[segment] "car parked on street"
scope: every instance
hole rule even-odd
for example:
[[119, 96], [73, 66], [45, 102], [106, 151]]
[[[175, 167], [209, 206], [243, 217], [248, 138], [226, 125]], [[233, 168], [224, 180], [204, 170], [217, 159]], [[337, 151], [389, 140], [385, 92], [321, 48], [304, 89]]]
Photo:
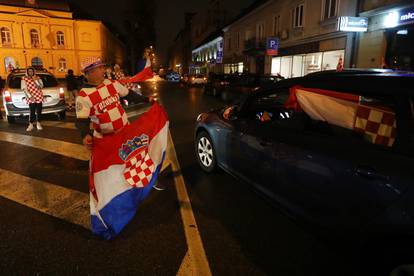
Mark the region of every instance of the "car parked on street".
[[256, 74], [244, 73], [242, 74], [234, 74], [229, 76], [227, 81], [228, 83], [223, 87], [218, 95], [223, 101], [228, 102], [236, 101], [246, 97], [254, 91], [260, 89], [264, 89], [272, 86], [279, 81], [284, 78], [280, 76], [268, 75], [264, 75]]
[[[9, 123], [13, 123], [17, 117], [28, 116], [29, 114], [29, 107], [27, 103], [25, 94], [21, 88], [21, 78], [25, 75], [26, 69], [15, 69], [8, 75], [5, 86], [2, 93], [4, 109]], [[42, 89], [44, 95], [43, 100], [44, 100], [43, 105], [42, 114], [46, 114], [53, 113], [58, 115], [59, 119], [65, 119], [65, 91], [63, 87], [59, 85], [54, 75], [49, 72], [45, 69], [36, 68], [36, 74], [42, 79], [44, 86]]]
[[281, 205], [290, 213], [322, 226], [335, 228], [345, 232], [355, 230], [389, 236], [395, 233], [414, 236], [414, 87], [414, 73], [408, 72], [347, 70], [342, 72], [329, 71], [281, 81], [270, 87], [256, 91], [239, 104], [199, 115], [195, 129], [195, 148], [197, 160], [202, 170], [210, 173], [218, 167], [249, 183], [268, 198]]
[[173, 71], [166, 73], [166, 80], [172, 82], [179, 82], [181, 79], [181, 77], [179, 73]]
[[191, 86], [196, 85], [205, 85], [207, 82], [207, 77], [203, 75], [199, 74], [195, 74], [197, 75], [189, 75], [187, 78], [187, 85]]
[[221, 95], [222, 91], [223, 91], [229, 87], [232, 75], [228, 74], [210, 74], [208, 78], [207, 82], [205, 85], [205, 89], [204, 91], [206, 95], [210, 95], [217, 96]]

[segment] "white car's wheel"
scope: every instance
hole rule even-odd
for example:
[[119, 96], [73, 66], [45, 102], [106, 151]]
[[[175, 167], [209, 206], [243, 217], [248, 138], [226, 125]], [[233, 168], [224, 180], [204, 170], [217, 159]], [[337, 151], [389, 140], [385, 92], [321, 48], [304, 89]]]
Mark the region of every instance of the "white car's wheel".
[[196, 148], [196, 154], [197, 160], [200, 166], [204, 171], [208, 172], [212, 172], [216, 167], [216, 157], [214, 147], [212, 141], [210, 137], [205, 131], [201, 132], [197, 135], [195, 146]]

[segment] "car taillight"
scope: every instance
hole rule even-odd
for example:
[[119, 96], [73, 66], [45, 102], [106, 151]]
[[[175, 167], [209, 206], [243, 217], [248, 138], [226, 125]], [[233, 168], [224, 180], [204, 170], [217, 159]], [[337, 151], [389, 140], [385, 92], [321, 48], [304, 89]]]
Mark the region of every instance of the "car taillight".
[[61, 99], [64, 99], [64, 90], [61, 86], [61, 88], [59, 88], [59, 95]]
[[4, 97], [6, 102], [12, 102], [12, 100], [10, 92], [7, 90], [4, 92]]

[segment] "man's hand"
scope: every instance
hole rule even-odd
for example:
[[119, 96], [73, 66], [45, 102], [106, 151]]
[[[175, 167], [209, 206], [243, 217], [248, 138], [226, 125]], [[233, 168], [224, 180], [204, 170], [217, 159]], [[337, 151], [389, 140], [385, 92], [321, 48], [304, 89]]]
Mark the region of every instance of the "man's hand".
[[93, 137], [91, 135], [87, 134], [83, 139], [83, 143], [88, 150], [90, 151], [92, 150], [93, 142]]

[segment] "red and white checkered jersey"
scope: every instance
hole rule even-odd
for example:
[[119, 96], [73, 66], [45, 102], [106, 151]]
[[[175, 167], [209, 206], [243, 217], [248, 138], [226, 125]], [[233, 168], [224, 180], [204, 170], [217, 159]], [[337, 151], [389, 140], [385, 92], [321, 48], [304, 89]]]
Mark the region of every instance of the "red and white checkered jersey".
[[77, 118], [90, 118], [93, 125], [93, 128], [97, 134], [111, 134], [121, 129], [128, 124], [127, 115], [119, 100], [121, 95], [123, 97], [128, 94], [128, 89], [117, 81], [105, 79], [104, 82], [96, 87], [84, 88], [80, 90], [79, 95], [76, 100], [76, 112]]
[[125, 77], [124, 73], [121, 71], [115, 71], [114, 76], [115, 74], [115, 79], [118, 80], [124, 79]]
[[36, 81], [39, 83], [36, 83], [34, 79], [25, 76], [22, 78], [21, 85], [21, 89], [28, 92], [33, 98], [34, 99], [30, 99], [28, 96], [25, 101], [29, 104], [36, 103], [42, 103], [43, 101], [43, 93], [41, 87], [42, 84], [40, 79]]

